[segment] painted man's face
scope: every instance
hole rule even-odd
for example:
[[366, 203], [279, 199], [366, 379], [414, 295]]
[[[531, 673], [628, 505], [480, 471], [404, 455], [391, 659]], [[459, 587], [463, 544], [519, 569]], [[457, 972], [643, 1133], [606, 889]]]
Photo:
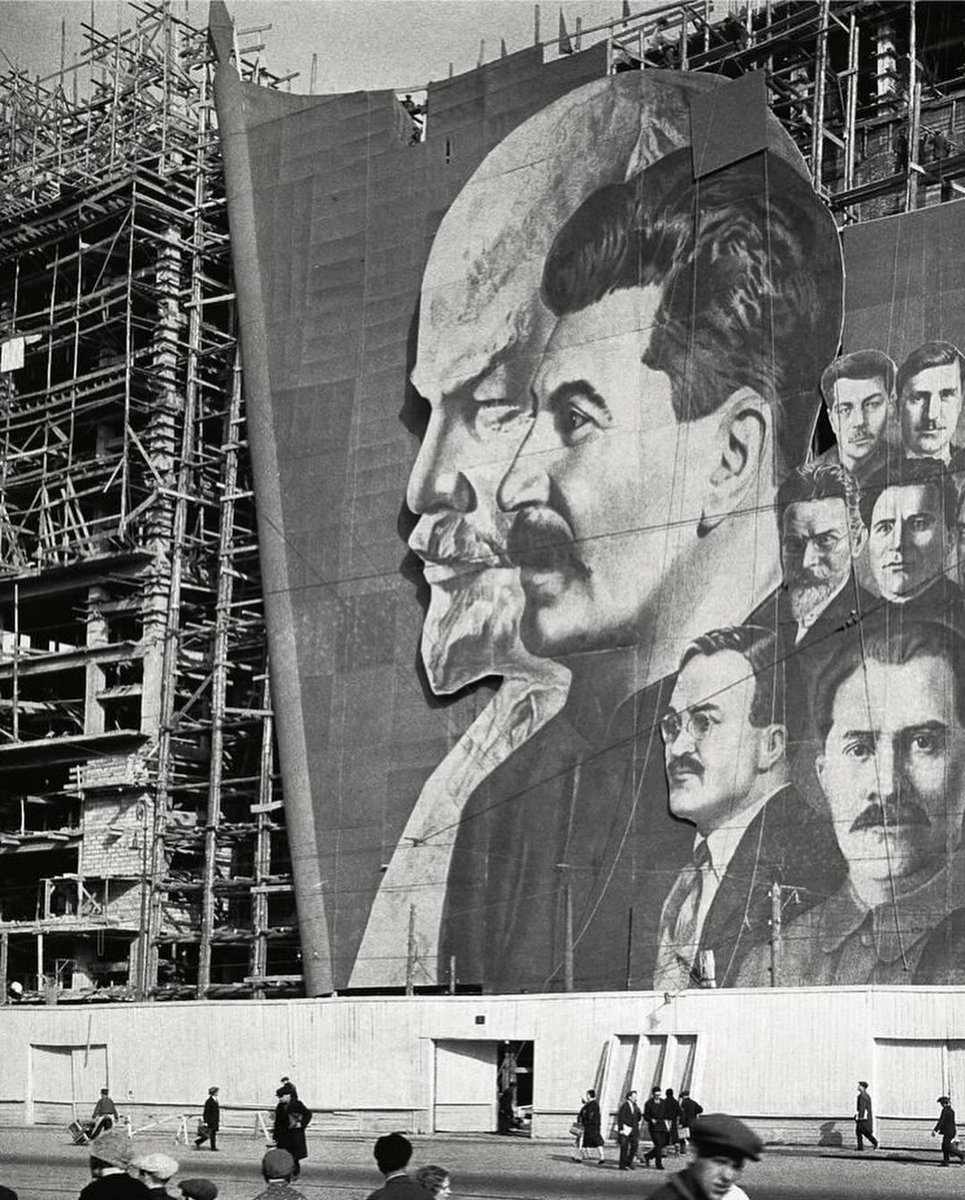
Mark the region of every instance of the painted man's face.
[[850, 471], [859, 470], [876, 452], [885, 434], [889, 408], [889, 396], [884, 380], [878, 377], [867, 379], [841, 378], [834, 382], [833, 401], [828, 411], [830, 423], [836, 436], [842, 464]]
[[795, 619], [801, 620], [830, 599], [848, 579], [854, 551], [845, 500], [837, 497], [826, 497], [821, 499], [792, 503], [785, 511], [782, 518], [781, 551], [785, 585], [788, 589], [791, 608]]
[[904, 384], [900, 400], [900, 410], [902, 437], [906, 450], [911, 454], [922, 457], [948, 457], [950, 443], [956, 429], [962, 405], [961, 373], [959, 363], [954, 363], [926, 368], [912, 377]]
[[900, 602], [913, 597], [940, 578], [944, 564], [944, 529], [939, 489], [927, 483], [916, 483], [885, 488], [874, 504], [869, 532], [869, 560], [872, 574], [883, 599]]
[[694, 823], [704, 835], [723, 825], [741, 809], [753, 786], [759, 768], [761, 739], [767, 732], [751, 725], [749, 720], [757, 684], [747, 659], [737, 651], [723, 650], [709, 655], [698, 654], [689, 659], [678, 673], [668, 711], [661, 722], [671, 814]]
[[965, 735], [956, 706], [956, 676], [948, 659], [925, 653], [902, 664], [887, 664], [870, 659], [840, 686], [833, 701], [832, 724], [816, 766], [820, 784], [828, 802], [837, 840], [852, 873], [878, 880], [918, 878], [938, 871], [960, 842], [965, 801]]
[[510, 558], [519, 566], [526, 602], [521, 627], [524, 643], [534, 654], [553, 657], [589, 650], [636, 644], [660, 600], [664, 576], [695, 543], [702, 490], [717, 424], [713, 417], [680, 424], [674, 411], [670, 377], [642, 363], [661, 294], [653, 286], [612, 292], [597, 303], [560, 318], [533, 382], [533, 406], [528, 433], [499, 489], [499, 506], [516, 517], [510, 536]]

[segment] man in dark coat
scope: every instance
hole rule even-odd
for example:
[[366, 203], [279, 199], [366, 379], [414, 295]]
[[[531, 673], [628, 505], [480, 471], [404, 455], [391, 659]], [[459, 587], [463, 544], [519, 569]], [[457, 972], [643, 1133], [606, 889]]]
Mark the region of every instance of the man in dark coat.
[[384, 1178], [383, 1186], [372, 1192], [366, 1200], [427, 1200], [427, 1192], [422, 1186], [409, 1178], [406, 1169], [412, 1155], [412, 1146], [408, 1139], [400, 1133], [395, 1132], [379, 1137], [375, 1142], [373, 1152], [378, 1167]]
[[205, 1141], [209, 1141], [211, 1151], [217, 1151], [217, 1134], [220, 1127], [220, 1106], [218, 1098], [219, 1089], [216, 1085], [208, 1089], [208, 1096], [204, 1105], [201, 1123], [203, 1127], [199, 1131], [194, 1143], [194, 1148], [199, 1149]]
[[653, 1159], [658, 1170], [663, 1170], [662, 1154], [668, 1139], [668, 1130], [666, 1104], [663, 1098], [659, 1087], [653, 1087], [650, 1098], [644, 1104], [643, 1115], [653, 1147], [643, 1156], [642, 1162], [647, 1167]]
[[639, 1131], [641, 1114], [637, 1101], [637, 1094], [635, 1090], [631, 1090], [619, 1108], [617, 1120], [620, 1151], [619, 1160], [619, 1170], [632, 1170], [639, 1145]]
[[679, 1129], [681, 1112], [680, 1102], [674, 1093], [672, 1088], [667, 1088], [664, 1097], [664, 1106], [665, 1116], [668, 1126], [668, 1144], [674, 1147], [681, 1153], [684, 1148], [684, 1143]]
[[115, 1130], [110, 1130], [102, 1134], [91, 1143], [89, 1164], [92, 1180], [80, 1191], [80, 1200], [148, 1200], [149, 1192], [143, 1183], [129, 1174], [127, 1168], [131, 1160], [133, 1143], [125, 1134]]
[[703, 1106], [693, 1099], [688, 1089], [683, 1089], [680, 1094], [680, 1125], [681, 1131], [685, 1130], [689, 1133], [695, 1121], [703, 1112]]
[[965, 1154], [953, 1145], [957, 1130], [955, 1114], [948, 1096], [940, 1096], [937, 1102], [942, 1106], [938, 1120], [932, 1132], [932, 1137], [940, 1133], [942, 1137], [942, 1166], [947, 1167], [950, 1162], [950, 1156], [954, 1154], [965, 1165]]
[[695, 1120], [691, 1130], [691, 1141], [696, 1155], [684, 1170], [675, 1174], [652, 1194], [648, 1200], [726, 1200], [746, 1200], [746, 1195], [736, 1182], [742, 1172], [746, 1160], [760, 1161], [763, 1144], [755, 1133], [740, 1121], [726, 1114], [709, 1114]]
[[278, 1100], [275, 1112], [273, 1135], [277, 1147], [287, 1150], [291, 1155], [294, 1163], [292, 1175], [297, 1178], [300, 1173], [300, 1162], [307, 1157], [305, 1130], [312, 1118], [312, 1112], [299, 1100], [295, 1086], [289, 1082], [282, 1085], [275, 1093]]
[[865, 1081], [859, 1081], [856, 1105], [855, 1127], [857, 1148], [861, 1152], [864, 1148], [863, 1139], [867, 1139], [875, 1150], [880, 1145], [873, 1132], [873, 1114], [871, 1098], [867, 1090], [869, 1084]]

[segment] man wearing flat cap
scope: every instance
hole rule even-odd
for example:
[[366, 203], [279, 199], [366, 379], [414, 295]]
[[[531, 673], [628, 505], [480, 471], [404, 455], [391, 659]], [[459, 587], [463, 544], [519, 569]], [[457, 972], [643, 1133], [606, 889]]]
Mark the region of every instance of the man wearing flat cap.
[[303, 1194], [293, 1187], [291, 1183], [296, 1164], [295, 1160], [288, 1150], [277, 1147], [266, 1152], [262, 1160], [262, 1172], [266, 1185], [265, 1189], [259, 1193], [255, 1200], [305, 1200]]
[[179, 1166], [178, 1162], [168, 1155], [155, 1152], [141, 1154], [132, 1159], [131, 1166], [137, 1177], [143, 1183], [154, 1200], [165, 1200], [169, 1195], [166, 1184], [177, 1173]]
[[937, 1102], [942, 1106], [938, 1120], [932, 1132], [932, 1137], [940, 1133], [942, 1137], [942, 1167], [949, 1167], [951, 1155], [955, 1155], [961, 1163], [965, 1165], [965, 1154], [955, 1145], [957, 1129], [955, 1113], [948, 1095], [938, 1097]]
[[132, 1152], [132, 1143], [128, 1136], [116, 1130], [109, 1130], [98, 1137], [91, 1143], [89, 1164], [92, 1180], [80, 1191], [80, 1200], [147, 1200], [149, 1193], [147, 1187], [128, 1173]]
[[763, 1146], [759, 1137], [741, 1121], [728, 1114], [706, 1114], [695, 1120], [691, 1128], [692, 1159], [684, 1170], [675, 1174], [650, 1196], [650, 1200], [725, 1200], [747, 1200], [746, 1194], [736, 1183], [747, 1159], [760, 1160]]

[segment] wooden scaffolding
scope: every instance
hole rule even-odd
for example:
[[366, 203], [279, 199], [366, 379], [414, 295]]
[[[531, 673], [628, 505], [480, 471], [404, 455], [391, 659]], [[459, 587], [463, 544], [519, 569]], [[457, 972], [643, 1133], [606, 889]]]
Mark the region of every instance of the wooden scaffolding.
[[[169, 4], [131, 5], [129, 27], [109, 36], [84, 25], [87, 48], [77, 62], [42, 81], [14, 70], [0, 78], [0, 835], [0, 1000], [16, 980], [28, 999], [171, 998], [300, 993], [294, 898], [277, 767], [223, 186], [206, 33], [178, 18]], [[268, 87], [278, 83], [259, 64], [246, 65]]]

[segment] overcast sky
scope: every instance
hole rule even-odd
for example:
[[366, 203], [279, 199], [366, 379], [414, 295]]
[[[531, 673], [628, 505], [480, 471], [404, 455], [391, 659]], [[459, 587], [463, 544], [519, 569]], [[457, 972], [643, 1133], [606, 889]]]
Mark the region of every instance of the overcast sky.
[[[227, 0], [239, 30], [270, 24], [271, 30], [244, 38], [242, 46], [264, 41], [263, 63], [278, 75], [301, 72], [291, 89], [308, 92], [312, 54], [318, 53], [318, 92], [385, 87], [414, 87], [446, 76], [451, 61], [456, 74], [476, 66], [482, 38], [487, 61], [499, 56], [501, 37], [511, 52], [533, 44], [535, 4], [530, 0]], [[12, 63], [33, 75], [46, 75], [59, 70], [62, 20], [67, 19], [67, 65], [87, 46], [80, 25], [90, 21], [91, 0], [0, 0], [0, 67], [7, 70]], [[562, 5], [544, 2], [540, 4], [542, 40], [556, 38], [560, 6], [572, 37], [579, 15], [585, 29], [622, 15], [622, 0], [564, 0]], [[95, 26], [110, 34], [131, 24], [132, 11], [114, 0], [94, 0]], [[173, 0], [173, 10], [200, 26], [207, 21], [207, 0]], [[640, 0], [630, 5], [634, 13], [645, 10], [650, 4]]]

